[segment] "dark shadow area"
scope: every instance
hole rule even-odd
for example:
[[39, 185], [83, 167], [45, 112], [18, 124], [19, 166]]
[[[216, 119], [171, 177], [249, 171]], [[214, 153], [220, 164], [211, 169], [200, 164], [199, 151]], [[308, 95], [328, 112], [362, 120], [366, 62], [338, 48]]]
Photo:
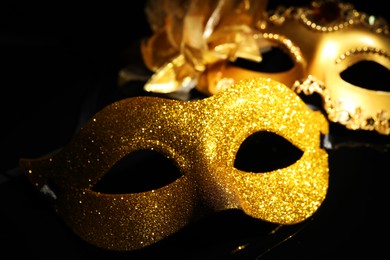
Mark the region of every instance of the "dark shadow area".
[[162, 154], [154, 150], [148, 150], [138, 150], [130, 153], [126, 156], [122, 158], [103, 176], [101, 180], [92, 187], [92, 190], [97, 192], [113, 194], [118, 194], [135, 193], [149, 191], [163, 187], [173, 182], [182, 176], [180, 171], [175, 162], [167, 158]]
[[291, 69], [295, 66], [294, 62], [291, 58], [283, 49], [276, 47], [270, 46], [268, 49], [260, 50], [262, 57], [262, 61], [258, 63], [258, 62], [251, 61], [246, 59], [240, 58], [233, 62], [230, 63], [233, 65], [245, 69], [257, 72], [270, 73], [275, 73], [287, 71]]
[[381, 91], [390, 92], [390, 70], [382, 65], [376, 62], [369, 60], [363, 60], [349, 67], [340, 73], [341, 78], [347, 82], [356, 86], [370, 90], [377, 91]]
[[240, 170], [248, 172], [262, 173], [284, 168], [296, 162], [303, 155], [303, 151], [281, 136], [271, 132], [261, 131], [253, 134], [244, 141], [237, 152], [234, 167]]

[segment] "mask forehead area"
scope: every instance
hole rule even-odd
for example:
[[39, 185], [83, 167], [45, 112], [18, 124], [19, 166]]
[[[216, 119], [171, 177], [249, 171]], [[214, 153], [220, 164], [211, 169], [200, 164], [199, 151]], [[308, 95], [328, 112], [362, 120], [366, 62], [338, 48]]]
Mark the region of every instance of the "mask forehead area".
[[295, 145], [304, 150], [310, 147], [318, 147], [319, 141], [315, 138], [307, 138], [308, 135], [313, 135], [327, 132], [327, 122], [324, 116], [317, 112], [312, 110], [302, 101], [298, 95], [284, 84], [270, 78], [259, 78], [241, 80], [220, 94], [215, 95], [205, 100], [205, 109], [206, 113], [212, 115], [210, 120], [207, 124], [205, 136], [210, 139], [223, 138], [229, 141], [246, 137], [256, 131], [269, 131], [280, 135], [287, 139]]
[[[133, 151], [144, 149], [155, 149], [170, 157], [177, 157], [177, 162], [181, 162], [179, 150], [183, 150], [183, 144], [188, 146], [194, 143], [192, 139], [199, 139], [195, 136], [199, 131], [194, 130], [201, 126], [194, 121], [194, 117], [200, 118], [196, 113], [188, 113], [185, 102], [156, 98], [143, 97], [122, 100], [106, 107], [95, 115], [73, 138], [63, 149], [49, 157], [36, 160], [37, 165], [44, 163], [56, 165], [64, 163], [62, 170], [52, 174], [52, 177], [60, 179], [65, 177], [73, 187], [82, 188], [88, 188], [99, 180], [117, 161]], [[48, 174], [31, 175], [31, 177], [43, 178]], [[182, 131], [188, 127], [190, 131]]]

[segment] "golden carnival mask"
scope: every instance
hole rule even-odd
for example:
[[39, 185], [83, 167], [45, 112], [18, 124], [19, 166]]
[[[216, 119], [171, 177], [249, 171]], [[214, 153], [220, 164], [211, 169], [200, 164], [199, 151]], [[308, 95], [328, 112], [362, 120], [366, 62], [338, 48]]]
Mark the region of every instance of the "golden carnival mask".
[[[390, 37], [388, 27], [385, 21], [379, 17], [370, 16], [353, 8], [352, 4], [331, 1], [313, 1], [311, 7], [278, 7], [275, 11], [267, 13], [268, 17], [257, 25], [262, 34], [257, 37], [263, 39], [261, 48], [276, 46], [287, 52], [295, 64], [291, 69], [281, 72], [258, 72], [237, 66], [233, 63], [217, 63], [210, 67], [203, 75], [204, 79], [199, 86], [205, 93], [214, 94], [222, 88], [237, 79], [257, 77], [269, 77], [290, 86], [298, 93], [310, 94], [317, 93], [322, 97], [324, 108], [328, 115], [329, 120], [344, 125], [349, 129], [355, 130], [359, 129], [372, 130], [385, 135], [390, 135], [390, 93], [386, 81], [375, 86], [370, 85], [366, 88], [356, 82], [348, 82], [343, 75], [350, 68], [363, 62], [372, 65], [377, 65], [389, 74], [390, 70]], [[371, 74], [364, 77], [370, 78]]]
[[[239, 82], [215, 95], [201, 100], [181, 101], [156, 97], [135, 97], [121, 100], [111, 104], [95, 114], [63, 149], [52, 155], [36, 159], [21, 159], [20, 164], [37, 190], [49, 197], [54, 209], [70, 228], [85, 241], [102, 248], [121, 251], [140, 249], [157, 242], [178, 231], [200, 215], [200, 208], [205, 207], [214, 211], [240, 209], [249, 216], [273, 223], [288, 225], [302, 222], [316, 212], [326, 197], [328, 185], [328, 154], [320, 145], [321, 134], [326, 134], [328, 130], [327, 120], [320, 112], [311, 110], [291, 89], [276, 81], [261, 78]], [[181, 176], [161, 188], [131, 193], [107, 193], [96, 191], [96, 186], [123, 158], [143, 150], [155, 151], [163, 155], [179, 169]], [[242, 144], [255, 133], [271, 133], [281, 136], [302, 152], [300, 157], [293, 163], [274, 170], [259, 172], [241, 170], [235, 167], [236, 154]], [[161, 170], [158, 175], [171, 174]], [[140, 173], [125, 172], [132, 175]]]

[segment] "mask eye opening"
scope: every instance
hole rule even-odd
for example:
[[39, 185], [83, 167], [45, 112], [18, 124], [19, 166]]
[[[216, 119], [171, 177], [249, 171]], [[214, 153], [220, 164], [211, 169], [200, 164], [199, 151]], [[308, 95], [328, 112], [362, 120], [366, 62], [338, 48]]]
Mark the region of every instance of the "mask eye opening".
[[377, 62], [370, 60], [361, 60], [344, 70], [340, 73], [340, 77], [345, 81], [356, 86], [370, 90], [390, 92], [390, 69]]
[[122, 194], [135, 193], [149, 191], [161, 188], [173, 182], [182, 176], [182, 174], [179, 168], [173, 159], [169, 159], [163, 154], [158, 151], [151, 149], [140, 149], [130, 153], [117, 162], [91, 189], [92, 191], [109, 194]]
[[304, 152], [289, 141], [283, 137], [274, 133], [266, 131], [258, 131], [247, 137], [241, 145], [236, 154], [234, 165], [236, 169], [247, 172], [263, 173], [287, 167], [293, 164], [301, 158]]
[[234, 66], [238, 67], [252, 71], [268, 73], [275, 73], [287, 71], [293, 68], [295, 65], [293, 60], [283, 49], [276, 46], [269, 46], [260, 49], [262, 57], [262, 62], [257, 62], [241, 58], [237, 58], [234, 62], [229, 62]]

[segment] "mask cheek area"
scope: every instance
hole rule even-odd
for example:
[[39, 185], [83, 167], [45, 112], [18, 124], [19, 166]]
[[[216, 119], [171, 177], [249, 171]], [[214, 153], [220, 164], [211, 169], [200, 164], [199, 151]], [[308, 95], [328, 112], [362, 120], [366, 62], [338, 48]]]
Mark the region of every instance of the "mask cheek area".
[[188, 177], [182, 173], [174, 160], [155, 150], [143, 149], [131, 153], [120, 161], [98, 182], [90, 189], [69, 197], [73, 201], [68, 201], [59, 207], [63, 209], [67, 207], [71, 214], [65, 212], [61, 214], [76, 233], [87, 241], [101, 247], [114, 250], [123, 251], [139, 249], [155, 243], [176, 232], [192, 221], [196, 214], [197, 201], [195, 187]]
[[146, 192], [130, 194], [106, 194], [98, 193], [88, 190], [71, 198], [63, 205], [60, 208], [63, 212], [58, 212], [72, 229], [78, 235], [88, 242], [103, 248], [119, 251], [126, 251], [139, 249], [155, 243], [160, 240], [178, 231], [190, 222], [193, 216], [194, 206], [194, 191], [188, 178], [182, 177], [174, 182], [162, 188]]
[[236, 154], [224, 159], [214, 158], [214, 165], [209, 170], [208, 181], [202, 186], [207, 193], [207, 200], [215, 210], [236, 209], [242, 210], [249, 216], [269, 222], [280, 224], [294, 224], [303, 221], [312, 215], [319, 208], [326, 196], [328, 185], [328, 156], [325, 150], [319, 148], [309, 148], [302, 150], [280, 135], [266, 131], [258, 131], [246, 138], [239, 148]]
[[[50, 169], [52, 173], [62, 170], [62, 175], [70, 176], [74, 173], [64, 170], [64, 162], [60, 160], [40, 160], [32, 165], [34, 176], [40, 176], [39, 172], [44, 171], [47, 176], [38, 180], [42, 187], [41, 191], [49, 195], [53, 192], [55, 197], [51, 196], [50, 204], [72, 231], [84, 240], [98, 247], [118, 251], [126, 251], [140, 249], [157, 242], [176, 232], [188, 224], [196, 215], [198, 203], [194, 184], [185, 174], [188, 169], [180, 169], [180, 158], [177, 163], [170, 157], [159, 151], [147, 148], [131, 152], [116, 163], [91, 187], [68, 183], [64, 184], [58, 174], [47, 174], [46, 170]], [[50, 175], [55, 177], [52, 181]]]
[[316, 151], [305, 151], [302, 157], [295, 163], [288, 167], [261, 174], [249, 172], [244, 172], [237, 170], [233, 171], [231, 182], [235, 188], [235, 192], [239, 202], [239, 207], [250, 216], [270, 222], [289, 225], [301, 222], [305, 220], [315, 213], [325, 199], [328, 187], [328, 157], [326, 152], [321, 149]]

